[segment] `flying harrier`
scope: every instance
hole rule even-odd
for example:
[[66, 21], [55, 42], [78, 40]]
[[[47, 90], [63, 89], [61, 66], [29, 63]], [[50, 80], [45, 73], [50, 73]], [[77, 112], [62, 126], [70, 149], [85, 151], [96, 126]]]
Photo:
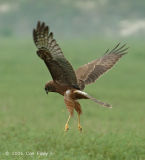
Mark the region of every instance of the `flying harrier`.
[[111, 105], [108, 104], [100, 101], [92, 97], [83, 91], [85, 87], [85, 85], [87, 85], [94, 82], [103, 74], [111, 68], [112, 68], [115, 63], [125, 54], [127, 53], [127, 49], [124, 45], [120, 46], [120, 43], [115, 46], [111, 51], [107, 50], [104, 56], [98, 59], [93, 60], [89, 63], [82, 66], [75, 71], [74, 70], [72, 66], [64, 56], [62, 51], [56, 41], [53, 37], [53, 33], [49, 31], [49, 27], [45, 25], [45, 23], [38, 22], [37, 25], [36, 29], [33, 30], [33, 34], [34, 42], [38, 50], [37, 51], [37, 55], [43, 60], [47, 67], [51, 75], [53, 80], [52, 80], [47, 83], [46, 82], [45, 89], [46, 93], [51, 92], [55, 92], [60, 94], [64, 97], [64, 101], [69, 112], [69, 116], [67, 121], [65, 125], [65, 130], [66, 132], [69, 128], [69, 121], [71, 117], [73, 114], [74, 108], [78, 114], [78, 129], [82, 132], [82, 128], [80, 124], [80, 115], [82, 112], [80, 103], [77, 101], [80, 99], [89, 99], [105, 107], [110, 107], [111, 109]]

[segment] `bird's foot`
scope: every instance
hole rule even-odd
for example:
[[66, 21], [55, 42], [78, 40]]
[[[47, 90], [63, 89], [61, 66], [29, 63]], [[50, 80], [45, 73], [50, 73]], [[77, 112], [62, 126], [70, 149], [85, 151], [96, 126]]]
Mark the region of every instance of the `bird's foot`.
[[78, 125], [78, 129], [81, 133], [82, 132], [82, 128], [80, 124]]
[[67, 132], [69, 129], [69, 125], [67, 124], [66, 123], [64, 131]]

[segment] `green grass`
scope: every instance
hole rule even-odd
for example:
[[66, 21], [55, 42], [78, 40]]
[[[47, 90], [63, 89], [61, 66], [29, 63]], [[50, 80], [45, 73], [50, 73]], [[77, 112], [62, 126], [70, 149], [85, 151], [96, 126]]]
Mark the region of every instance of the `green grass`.
[[[43, 62], [39, 59], [35, 53], [36, 49], [32, 41], [11, 39], [1, 39], [0, 42], [0, 160], [23, 159], [64, 160], [144, 160], [145, 158], [145, 76], [144, 72], [145, 66], [145, 47], [143, 42], [140, 42], [128, 40], [130, 48], [129, 50], [129, 54], [125, 55], [117, 65], [110, 71], [102, 77], [94, 84], [87, 86], [85, 91], [91, 95], [101, 100], [113, 104], [113, 109], [103, 108], [93, 102], [86, 100], [81, 100], [83, 112], [81, 119], [81, 123], [83, 127], [83, 132], [81, 135], [77, 129], [77, 118], [75, 114], [70, 123], [70, 129], [68, 133], [64, 133], [64, 125], [67, 119], [68, 113], [64, 104], [63, 97], [54, 93], [45, 94], [44, 89], [44, 84], [51, 78]], [[73, 65], [76, 68], [85, 63], [97, 57], [102, 56], [105, 50], [112, 47], [116, 44], [115, 41], [103, 41], [99, 42], [98, 40], [82, 40], [72, 41], [60, 43], [65, 55]], [[47, 152], [48, 156], [40, 156], [36, 154], [38, 151]], [[36, 153], [32, 156], [26, 155], [25, 152], [33, 152]], [[11, 155], [15, 153], [21, 152], [25, 155]], [[8, 156], [4, 155], [6, 151], [10, 152]]]

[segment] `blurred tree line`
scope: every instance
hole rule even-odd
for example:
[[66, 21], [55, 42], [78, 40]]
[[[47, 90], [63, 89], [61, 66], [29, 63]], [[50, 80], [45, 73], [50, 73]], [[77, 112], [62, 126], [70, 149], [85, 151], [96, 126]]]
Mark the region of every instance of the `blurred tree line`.
[[75, 35], [82, 36], [83, 34], [88, 35], [93, 35], [95, 34], [101, 36], [104, 34], [107, 35], [118, 35], [118, 30], [119, 32], [121, 22], [126, 21], [130, 21], [135, 22], [136, 20], [140, 20], [145, 21], [144, 14], [145, 16], [145, 1], [129, 0], [69, 0], [43, 0], [39, 1], [33, 0], [0, 0], [0, 36], [27, 36], [31, 34], [32, 30], [36, 24], [38, 20], [45, 21], [51, 28], [51, 30], [55, 30], [59, 34], [63, 36], [70, 36]]

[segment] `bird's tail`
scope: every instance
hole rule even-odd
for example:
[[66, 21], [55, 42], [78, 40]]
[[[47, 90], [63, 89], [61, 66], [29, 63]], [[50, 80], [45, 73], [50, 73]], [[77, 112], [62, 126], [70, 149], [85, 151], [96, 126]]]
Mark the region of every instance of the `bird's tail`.
[[113, 107], [109, 104], [96, 99], [97, 98], [94, 98], [88, 95], [88, 98], [97, 103], [104, 107], [112, 108]]
[[74, 91], [75, 97], [81, 97], [83, 99], [89, 99], [93, 101], [98, 104], [99, 104], [104, 107], [112, 108], [113, 107], [109, 104], [96, 99], [96, 98], [91, 97], [91, 96], [84, 92], [79, 90], [76, 90]]

